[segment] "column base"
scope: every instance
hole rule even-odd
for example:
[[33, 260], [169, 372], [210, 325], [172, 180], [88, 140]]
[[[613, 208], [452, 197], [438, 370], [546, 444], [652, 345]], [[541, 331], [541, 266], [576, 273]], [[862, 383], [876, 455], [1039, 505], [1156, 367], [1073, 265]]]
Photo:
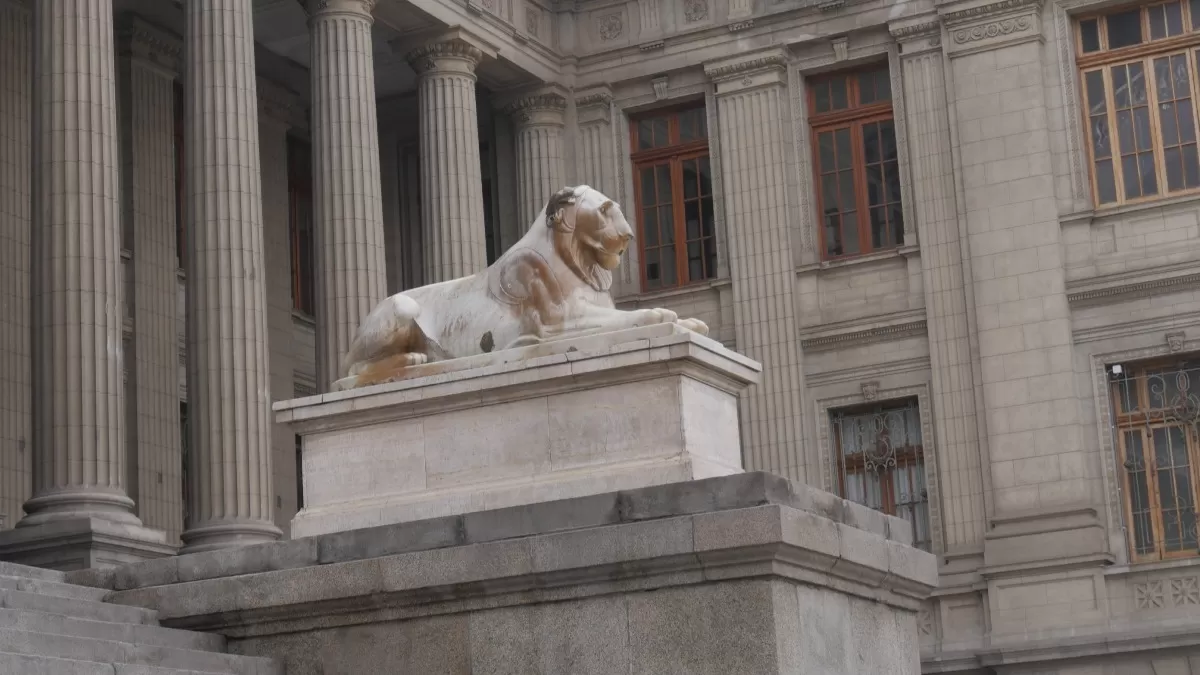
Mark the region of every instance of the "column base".
[[114, 522], [103, 518], [89, 517], [55, 519], [35, 524], [27, 524], [24, 520], [16, 529], [0, 532], [0, 560], [38, 567], [68, 571], [81, 569], [115, 567], [141, 561], [175, 555], [176, 547], [168, 543], [164, 532], [144, 527], [139, 523]]
[[279, 540], [283, 532], [272, 524], [260, 521], [214, 521], [201, 526], [189, 528], [182, 536], [184, 546], [179, 550], [180, 555], [196, 553], [241, 546], [269, 543]]

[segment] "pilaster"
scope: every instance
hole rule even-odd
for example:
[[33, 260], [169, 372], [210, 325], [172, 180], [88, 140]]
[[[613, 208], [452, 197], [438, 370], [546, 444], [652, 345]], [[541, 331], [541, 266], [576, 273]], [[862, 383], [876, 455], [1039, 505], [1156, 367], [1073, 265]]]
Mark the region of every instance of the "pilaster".
[[257, 84], [255, 71], [252, 0], [192, 0], [186, 4], [187, 166], [187, 350], [189, 411], [188, 524], [182, 538], [188, 553], [279, 539], [280, 530], [273, 525], [270, 391]]
[[121, 122], [121, 176], [124, 228], [130, 235], [132, 296], [126, 300], [133, 323], [132, 351], [125, 355], [129, 381], [127, 405], [130, 422], [127, 429], [129, 492], [145, 525], [164, 530], [173, 544], [177, 545], [183, 529], [181, 482], [182, 475], [178, 383], [178, 323], [176, 221], [174, 81], [181, 65], [182, 40], [134, 16], [124, 15], [118, 23], [119, 70], [117, 79]]
[[487, 263], [481, 177], [475, 69], [485, 54], [479, 44], [465, 35], [455, 33], [419, 47], [407, 55], [419, 78], [421, 194], [423, 261], [423, 283], [428, 284], [468, 276], [485, 268]]
[[973, 284], [980, 361], [979, 378], [986, 421], [988, 468], [995, 509], [985, 539], [985, 564], [1008, 569], [1050, 559], [1104, 557], [1104, 536], [1096, 518], [1091, 483], [1080, 469], [1094, 458], [1087, 450], [1074, 371], [1072, 337], [1064, 271], [1041, 49], [1031, 48], [1041, 41], [1041, 0], [973, 1], [943, 5], [937, 10], [946, 29], [953, 130], [958, 139], [963, 199], [963, 228]]
[[323, 393], [341, 375], [342, 357], [347, 353], [360, 322], [386, 294], [386, 270], [380, 187], [378, 132], [371, 27], [375, 0], [309, 0], [314, 178], [314, 222], [317, 295], [316, 299], [317, 385]]
[[32, 493], [32, 476], [30, 432], [30, 342], [29, 338], [30, 282], [30, 192], [32, 89], [32, 19], [30, 10], [22, 3], [0, 2], [0, 530], [12, 527], [21, 517], [21, 505]]
[[[34, 490], [16, 530], [0, 533], [0, 558], [60, 569], [125, 562], [171, 554], [164, 532], [143, 528], [125, 491], [125, 435], [122, 338], [122, 288], [118, 132], [112, 4], [109, 0], [45, 0], [34, 5], [33, 200], [31, 295], [33, 325], [31, 386], [34, 469]], [[76, 65], [71, 70], [56, 66], [69, 62]]]
[[615, 195], [616, 185], [611, 119], [612, 94], [610, 89], [606, 86], [584, 90], [575, 94], [577, 129], [577, 172], [581, 182], [590, 185], [607, 195]]
[[[288, 132], [303, 121], [303, 104], [299, 97], [279, 85], [260, 77], [257, 84], [259, 142], [263, 214], [263, 240], [266, 251], [279, 252], [266, 267], [267, 336], [271, 398], [273, 402], [294, 398], [294, 329], [292, 315], [292, 256], [283, 253], [291, 251], [288, 158]], [[291, 519], [297, 511], [295, 437], [290, 430], [272, 419], [270, 439], [274, 482], [274, 522], [288, 537]]]
[[505, 106], [505, 110], [511, 117], [515, 126], [519, 217], [523, 231], [529, 228], [551, 195], [566, 185], [566, 178], [563, 149], [563, 135], [565, 124], [566, 97], [564, 91], [556, 87], [547, 87], [516, 98]]
[[729, 246], [737, 345], [740, 352], [764, 364], [761, 383], [752, 387], [741, 397], [742, 445], [747, 470], [764, 470], [802, 481], [805, 477], [804, 457], [800, 456], [803, 379], [795, 295], [795, 277], [791, 246], [786, 150], [789, 146], [785, 50], [773, 48], [705, 64], [705, 71], [715, 84], [718, 111], [721, 173], [724, 186], [726, 222], [736, 224], [739, 236], [730, 238]]

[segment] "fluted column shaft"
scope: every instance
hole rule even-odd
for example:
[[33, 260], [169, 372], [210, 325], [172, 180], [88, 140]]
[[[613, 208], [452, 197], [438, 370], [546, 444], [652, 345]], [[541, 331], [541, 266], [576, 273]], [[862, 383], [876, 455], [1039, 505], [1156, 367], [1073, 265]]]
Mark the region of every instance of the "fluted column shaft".
[[186, 259], [189, 416], [189, 521], [183, 537], [186, 553], [277, 539], [281, 533], [272, 523], [272, 482], [266, 308], [257, 102], [251, 0], [190, 0], [185, 6], [187, 15], [186, 104], [187, 255]]
[[126, 299], [133, 322], [132, 350], [127, 354], [129, 425], [127, 435], [130, 483], [128, 493], [137, 502], [137, 512], [146, 525], [165, 531], [171, 542], [177, 544], [183, 528], [179, 407], [179, 364], [176, 229], [174, 80], [183, 48], [177, 40], [138, 20], [126, 17], [121, 26], [118, 92], [121, 107], [122, 177], [126, 231], [130, 233], [132, 297]]
[[33, 314], [32, 371], [34, 495], [24, 506], [29, 514], [20, 524], [30, 526], [55, 519], [90, 516], [137, 524], [124, 489], [124, 410], [122, 348], [122, 288], [114, 32], [111, 0], [44, 0], [34, 3], [34, 142], [32, 259], [38, 261], [31, 273]]
[[802, 373], [795, 299], [795, 275], [790, 242], [787, 190], [787, 91], [784, 85], [786, 56], [782, 52], [772, 51], [763, 54], [740, 57], [705, 67], [716, 83], [720, 120], [719, 136], [727, 222], [736, 225], [737, 233], [730, 241], [730, 269], [732, 274], [737, 347], [742, 353], [764, 364], [761, 383], [750, 388], [741, 399], [744, 461], [748, 470], [765, 470], [796, 480], [805, 480], [805, 461], [801, 454]]
[[32, 487], [29, 446], [30, 404], [29, 274], [30, 270], [30, 192], [32, 88], [32, 19], [29, 7], [16, 0], [0, 0], [0, 513], [6, 517], [0, 528], [12, 527], [21, 513], [21, 505], [30, 495]]
[[580, 183], [587, 184], [603, 193], [610, 195], [615, 194], [614, 186], [615, 180], [613, 162], [614, 151], [612, 135], [610, 111], [611, 95], [608, 90], [584, 93], [576, 99], [576, 108], [578, 123], [578, 160], [577, 170]]
[[374, 0], [309, 0], [312, 97], [312, 120], [317, 297], [316, 306], [317, 375], [319, 391], [329, 391], [330, 384], [345, 375], [340, 368], [360, 322], [386, 294], [386, 275], [371, 27]]
[[563, 155], [563, 137], [566, 100], [558, 94], [539, 94], [521, 98], [508, 106], [516, 131], [516, 159], [518, 179], [518, 216], [525, 231], [529, 228], [551, 195], [566, 185], [565, 165]]
[[409, 54], [409, 60], [419, 77], [419, 120], [423, 258], [423, 284], [429, 284], [471, 275], [485, 268], [487, 263], [478, 128], [475, 67], [483, 56], [480, 50], [462, 40], [454, 39], [426, 45]]
[[965, 275], [955, 193], [940, 24], [933, 22], [901, 33], [904, 94], [913, 181], [914, 208], [922, 253], [921, 258], [929, 338], [934, 416], [938, 449], [939, 482], [941, 491], [941, 527], [933, 523], [933, 530], [944, 532], [946, 546], [951, 549], [982, 544], [985, 528], [985, 511], [982, 462], [976, 400], [977, 389], [972, 370], [979, 365], [972, 355]]

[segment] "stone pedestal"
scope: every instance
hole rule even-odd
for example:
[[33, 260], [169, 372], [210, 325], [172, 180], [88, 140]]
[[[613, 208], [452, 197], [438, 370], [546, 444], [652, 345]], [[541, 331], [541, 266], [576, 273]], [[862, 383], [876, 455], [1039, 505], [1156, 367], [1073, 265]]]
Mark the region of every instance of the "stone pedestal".
[[403, 381], [277, 403], [277, 418], [303, 437], [304, 508], [293, 522], [292, 535], [298, 537], [742, 472], [738, 431], [737, 394], [758, 378], [759, 365], [713, 341], [673, 324], [662, 324], [413, 367]]
[[139, 563], [114, 573], [70, 573], [67, 580], [115, 589], [108, 602], [156, 609], [163, 625], [222, 633], [232, 653], [274, 657], [289, 675], [327, 675], [519, 673], [523, 675], [919, 675], [917, 608], [937, 582], [935, 556], [910, 547], [908, 523], [781, 478], [759, 473], [632, 490]]

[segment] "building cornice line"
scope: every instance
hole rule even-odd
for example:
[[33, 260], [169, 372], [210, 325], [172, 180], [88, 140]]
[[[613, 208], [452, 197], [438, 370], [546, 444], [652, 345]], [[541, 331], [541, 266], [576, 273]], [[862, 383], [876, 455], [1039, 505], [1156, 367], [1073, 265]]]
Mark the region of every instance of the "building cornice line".
[[1200, 285], [1200, 272], [1125, 284], [1117, 284], [1072, 292], [1068, 292], [1068, 301], [1072, 304], [1139, 294], [1171, 288]]
[[773, 70], [785, 70], [787, 65], [787, 58], [785, 52], [779, 51], [774, 53], [766, 54], [756, 57], [743, 60], [725, 61], [710, 65], [705, 64], [705, 71], [709, 78], [716, 81], [747, 75], [755, 72]]
[[856, 331], [815, 337], [801, 341], [802, 349], [808, 351], [821, 351], [853, 345], [886, 340], [893, 340], [927, 334], [927, 323], [925, 319], [916, 321], [877, 327]]
[[1025, 10], [1035, 10], [1040, 9], [1043, 0], [1001, 0], [995, 3], [953, 11], [942, 14], [942, 20], [949, 26], [970, 22], [977, 19], [990, 17], [1007, 13]]

